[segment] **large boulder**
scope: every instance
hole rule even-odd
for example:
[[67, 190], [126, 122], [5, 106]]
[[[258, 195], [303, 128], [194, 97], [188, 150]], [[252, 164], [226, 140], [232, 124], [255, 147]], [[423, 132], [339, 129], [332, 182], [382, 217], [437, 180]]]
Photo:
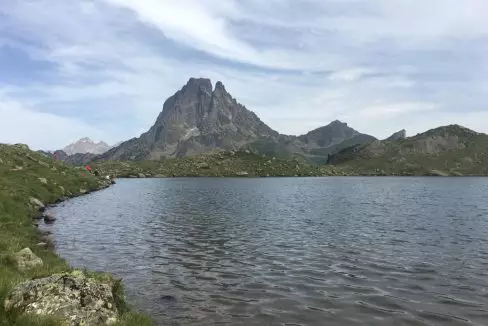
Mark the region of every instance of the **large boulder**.
[[42, 259], [37, 256], [32, 252], [30, 248], [25, 248], [19, 251], [20, 252], [15, 253], [13, 257], [15, 261], [18, 268], [18, 269], [23, 270], [32, 268], [43, 265], [43, 263]]
[[7, 296], [4, 303], [4, 307], [7, 312], [14, 310], [22, 313], [42, 315], [51, 315], [63, 319], [67, 325], [73, 326], [84, 325], [89, 326], [108, 325], [113, 323], [117, 320], [118, 312], [115, 303], [113, 292], [115, 282], [110, 280], [102, 281], [89, 277], [80, 271], [75, 271], [70, 273], [57, 274], [44, 278], [36, 279], [17, 285]]

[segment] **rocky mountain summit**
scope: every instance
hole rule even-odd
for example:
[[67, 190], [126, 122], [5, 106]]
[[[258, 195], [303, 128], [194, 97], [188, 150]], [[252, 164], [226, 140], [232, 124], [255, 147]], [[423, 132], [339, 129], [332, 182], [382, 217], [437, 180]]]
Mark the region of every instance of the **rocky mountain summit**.
[[386, 139], [384, 140], [388, 141], [392, 141], [401, 140], [406, 138], [406, 131], [407, 130], [403, 129], [397, 132], [396, 132], [390, 136]]
[[85, 137], [63, 148], [63, 150], [68, 156], [76, 154], [84, 154], [88, 153], [95, 154], [102, 154], [111, 148], [107, 143], [102, 141], [98, 142], [95, 142], [89, 138]]
[[344, 123], [337, 121], [301, 136], [294, 136], [282, 135], [265, 124], [256, 114], [237, 102], [226, 89], [222, 82], [218, 81], [214, 87], [209, 79], [203, 78], [190, 78], [186, 85], [165, 101], [162, 112], [158, 116], [154, 125], [139, 137], [127, 141], [99, 156], [97, 160], [134, 160], [157, 159], [164, 157], [178, 157], [218, 151], [246, 148], [260, 154], [268, 154], [281, 157], [291, 158], [297, 156], [304, 158], [316, 156], [325, 156], [342, 148], [374, 140], [372, 136], [364, 135], [349, 127]]

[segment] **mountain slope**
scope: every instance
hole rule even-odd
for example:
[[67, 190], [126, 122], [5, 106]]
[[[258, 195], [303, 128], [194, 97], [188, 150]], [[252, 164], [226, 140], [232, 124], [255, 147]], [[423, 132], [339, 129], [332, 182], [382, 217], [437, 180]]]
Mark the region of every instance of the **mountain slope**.
[[90, 153], [93, 154], [102, 154], [111, 148], [109, 145], [102, 141], [97, 143], [89, 138], [85, 137], [63, 148], [63, 150], [67, 155], [82, 154]]
[[412, 137], [391, 141], [375, 141], [369, 144], [352, 146], [330, 157], [329, 164], [351, 167], [355, 174], [416, 175], [488, 175], [488, 135], [479, 133], [457, 125], [449, 125], [430, 130]]
[[[222, 82], [217, 82], [214, 89], [210, 80], [203, 78], [190, 78], [186, 85], [165, 101], [162, 111], [151, 128], [139, 137], [127, 141], [99, 156], [96, 160], [135, 160], [158, 159], [162, 157], [177, 157], [217, 151], [230, 150], [246, 148], [259, 154], [266, 154], [286, 158], [297, 156], [302, 157], [306, 160], [310, 157], [320, 155], [326, 158], [328, 153], [344, 148], [339, 144], [348, 140], [347, 146], [374, 140], [371, 136], [361, 134], [344, 123], [337, 121], [299, 137], [293, 136], [281, 135], [261, 121], [257, 115], [236, 101], [226, 90]], [[321, 153], [311, 153], [316, 150]]]

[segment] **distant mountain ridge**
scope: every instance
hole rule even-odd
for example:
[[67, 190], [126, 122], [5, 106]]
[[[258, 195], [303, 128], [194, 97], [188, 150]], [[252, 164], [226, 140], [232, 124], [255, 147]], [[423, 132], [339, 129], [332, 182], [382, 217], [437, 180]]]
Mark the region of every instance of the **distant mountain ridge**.
[[338, 166], [347, 166], [352, 169], [351, 174], [370, 175], [488, 175], [488, 135], [474, 131], [458, 125], [451, 125], [435, 128], [411, 137], [389, 139], [382, 141], [376, 140], [370, 143], [352, 146], [330, 156], [329, 163]]
[[63, 150], [67, 155], [82, 154], [90, 153], [93, 154], [102, 154], [109, 150], [110, 146], [106, 143], [102, 141], [98, 142], [95, 142], [86, 136], [85, 138], [82, 138], [75, 142], [70, 144], [63, 148]]
[[348, 146], [364, 143], [377, 139], [368, 135], [362, 134], [339, 121], [335, 121], [326, 126], [314, 130], [302, 136], [292, 136], [280, 134], [261, 121], [257, 115], [238, 102], [228, 93], [223, 84], [219, 81], [213, 86], [209, 78], [190, 78], [187, 84], [166, 100], [162, 110], [153, 126], [139, 137], [131, 139], [109, 150], [96, 158], [98, 160], [135, 160], [158, 159], [162, 157], [177, 157], [202, 153], [246, 148], [260, 154], [267, 154], [286, 158], [297, 157], [307, 160], [315, 160], [322, 161], [326, 160], [327, 155]]

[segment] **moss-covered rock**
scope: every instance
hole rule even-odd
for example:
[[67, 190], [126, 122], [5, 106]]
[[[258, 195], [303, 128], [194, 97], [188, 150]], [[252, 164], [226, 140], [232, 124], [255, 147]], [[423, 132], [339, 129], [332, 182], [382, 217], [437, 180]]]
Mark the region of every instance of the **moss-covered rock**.
[[50, 315], [57, 317], [64, 321], [68, 325], [72, 326], [85, 325], [107, 325], [108, 321], [114, 323], [117, 319], [118, 313], [114, 298], [113, 291], [114, 283], [109, 280], [102, 281], [89, 277], [82, 272], [78, 271], [70, 273], [55, 274], [44, 278], [36, 279], [19, 284], [10, 292], [5, 300], [4, 305], [6, 311], [16, 310], [23, 314]]
[[30, 248], [25, 248], [17, 252], [13, 257], [13, 258], [19, 270], [23, 270], [31, 268], [34, 268], [38, 266], [42, 266], [44, 264], [43, 263], [42, 259], [37, 256], [32, 252]]

